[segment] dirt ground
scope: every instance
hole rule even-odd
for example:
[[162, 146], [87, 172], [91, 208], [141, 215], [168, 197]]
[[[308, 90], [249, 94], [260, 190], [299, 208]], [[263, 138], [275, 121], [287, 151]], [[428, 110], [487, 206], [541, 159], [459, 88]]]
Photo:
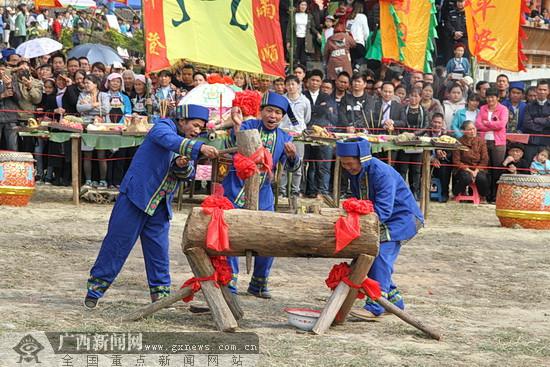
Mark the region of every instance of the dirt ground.
[[[550, 233], [531, 230], [500, 228], [493, 206], [449, 203], [431, 205], [431, 215], [424, 230], [403, 248], [396, 267], [395, 279], [404, 294], [408, 311], [426, 323], [440, 329], [444, 336], [440, 342], [428, 339], [415, 329], [393, 316], [384, 317], [382, 321], [367, 323], [350, 320], [347, 324], [333, 328], [324, 337], [299, 333], [286, 322], [284, 307], [303, 307], [320, 308], [330, 293], [323, 282], [335, 259], [276, 259], [271, 278], [272, 301], [240, 296], [246, 316], [241, 325], [243, 331], [256, 332], [260, 337], [260, 366], [550, 366]], [[131, 254], [122, 272], [96, 311], [85, 311], [82, 305], [87, 277], [105, 233], [112, 206], [84, 204], [77, 208], [70, 203], [70, 190], [40, 186], [30, 205], [24, 208], [0, 207], [0, 333], [11, 331], [212, 331], [216, 328], [210, 317], [190, 314], [183, 302], [175, 311], [163, 310], [150, 319], [133, 323], [117, 321], [130, 310], [149, 302], [141, 249], [138, 244]], [[171, 270], [174, 289], [190, 277], [191, 273], [180, 244], [187, 211], [175, 213], [171, 229]], [[244, 291], [247, 276], [242, 274], [240, 284]]]

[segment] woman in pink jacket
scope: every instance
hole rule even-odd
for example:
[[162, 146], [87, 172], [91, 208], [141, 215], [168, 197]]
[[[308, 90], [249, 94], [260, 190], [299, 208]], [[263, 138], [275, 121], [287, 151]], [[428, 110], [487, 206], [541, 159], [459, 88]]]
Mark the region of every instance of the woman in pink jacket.
[[[506, 127], [509, 116], [509, 110], [498, 101], [498, 91], [495, 89], [489, 89], [486, 93], [486, 98], [487, 104], [481, 107], [476, 120], [476, 128], [480, 133], [480, 137], [486, 141], [489, 158], [489, 166], [494, 167], [502, 167], [502, 162], [504, 161], [506, 152]], [[496, 195], [497, 182], [503, 171], [499, 169], [490, 169], [491, 183], [491, 191], [486, 201], [494, 203]]]

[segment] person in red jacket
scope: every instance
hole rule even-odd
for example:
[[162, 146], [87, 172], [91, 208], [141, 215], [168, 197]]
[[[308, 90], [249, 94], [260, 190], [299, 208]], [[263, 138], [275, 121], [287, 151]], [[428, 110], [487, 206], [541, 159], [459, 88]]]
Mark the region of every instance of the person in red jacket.
[[62, 26], [61, 21], [62, 15], [61, 13], [57, 13], [55, 18], [52, 24], [52, 32], [55, 38], [55, 39], [59, 40], [61, 38], [62, 30]]

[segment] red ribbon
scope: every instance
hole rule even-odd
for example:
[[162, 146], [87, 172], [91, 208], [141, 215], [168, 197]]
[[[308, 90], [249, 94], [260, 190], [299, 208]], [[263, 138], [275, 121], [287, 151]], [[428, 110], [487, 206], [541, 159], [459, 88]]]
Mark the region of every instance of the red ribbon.
[[[237, 175], [241, 180], [245, 180], [260, 172], [267, 172], [271, 176], [272, 173], [273, 161], [271, 153], [263, 146], [257, 149], [249, 158], [239, 153], [234, 154], [234, 162], [233, 162]], [[258, 169], [258, 164], [260, 166]]]
[[211, 220], [207, 228], [206, 243], [207, 247], [216, 251], [221, 252], [229, 249], [229, 243], [228, 226], [224, 219], [224, 210], [229, 210], [234, 208], [230, 200], [223, 196], [223, 187], [216, 183], [214, 189], [214, 194], [207, 197], [205, 199], [201, 205], [204, 214], [211, 215]]
[[380, 286], [378, 282], [367, 277], [360, 285], [354, 283], [349, 279], [349, 275], [351, 272], [351, 267], [345, 262], [341, 263], [333, 266], [328, 277], [325, 281], [326, 285], [332, 290], [336, 288], [340, 282], [343, 282], [350, 287], [359, 290], [357, 297], [359, 299], [364, 299], [366, 293], [371, 299], [376, 300], [382, 296]]
[[212, 264], [214, 268], [214, 273], [207, 277], [195, 277], [191, 278], [184, 282], [181, 288], [190, 287], [191, 289], [191, 293], [189, 296], [182, 298], [183, 302], [189, 302], [194, 299], [194, 294], [200, 290], [201, 290], [202, 284], [201, 283], [205, 281], [215, 281], [214, 285], [219, 288], [220, 285], [225, 286], [231, 281], [232, 273], [231, 268], [229, 265], [225, 256], [218, 256], [214, 257], [211, 257]]
[[355, 198], [350, 198], [343, 202], [343, 209], [347, 212], [348, 216], [346, 217], [340, 216], [335, 224], [335, 228], [336, 248], [335, 253], [339, 252], [355, 239], [360, 237], [360, 216], [374, 212], [373, 203], [369, 200], [359, 200]]

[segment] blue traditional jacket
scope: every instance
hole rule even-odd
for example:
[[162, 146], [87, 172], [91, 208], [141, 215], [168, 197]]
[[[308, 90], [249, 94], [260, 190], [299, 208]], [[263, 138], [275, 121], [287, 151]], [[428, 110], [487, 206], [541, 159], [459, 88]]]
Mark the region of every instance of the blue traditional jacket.
[[[301, 158], [296, 156], [294, 160], [288, 159], [285, 153], [284, 148], [285, 143], [292, 141], [292, 137], [279, 128], [268, 130], [264, 125], [262, 121], [256, 119], [243, 122], [241, 130], [257, 129], [260, 133], [261, 139], [265, 148], [271, 152], [273, 159], [273, 167], [275, 168], [279, 162], [284, 164], [285, 168], [295, 172], [301, 167]], [[222, 183], [225, 196], [232, 201], [235, 207], [239, 208], [243, 208], [245, 203], [244, 186], [244, 181], [237, 177], [235, 169], [232, 166], [228, 174]], [[274, 197], [271, 185], [271, 181], [267, 173], [262, 173], [259, 196], [259, 210], [274, 211]], [[235, 145], [235, 137], [233, 133], [225, 146], [230, 147]]]
[[[147, 135], [136, 153], [120, 187], [120, 192], [126, 194], [132, 203], [149, 215], [153, 215], [160, 202], [165, 198], [170, 217], [172, 217], [171, 203], [179, 182], [173, 172], [173, 160], [178, 154], [196, 161], [203, 143], [182, 137], [178, 133], [176, 125], [171, 119], [159, 119]], [[192, 165], [190, 162], [188, 175], [193, 175]]]
[[[350, 175], [351, 187], [354, 196], [359, 199], [370, 199], [373, 203], [374, 209], [379, 218], [381, 225], [381, 242], [386, 241], [403, 241], [411, 239], [418, 231], [417, 222], [423, 223], [424, 219], [411, 191], [399, 173], [390, 166], [376, 158], [369, 159], [369, 161], [362, 163], [363, 167], [362, 171], [358, 175], [352, 176]], [[368, 191], [365, 184], [368, 178]]]

